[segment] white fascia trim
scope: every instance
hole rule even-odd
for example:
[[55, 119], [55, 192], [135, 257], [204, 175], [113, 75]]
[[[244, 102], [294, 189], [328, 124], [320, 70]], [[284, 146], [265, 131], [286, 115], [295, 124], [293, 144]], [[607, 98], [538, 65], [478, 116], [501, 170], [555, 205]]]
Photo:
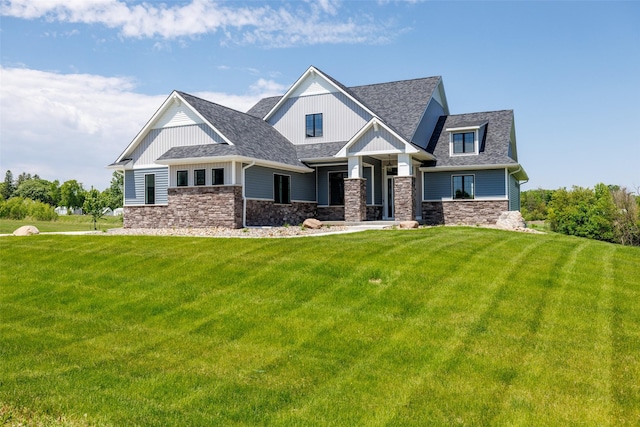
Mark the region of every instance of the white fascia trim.
[[458, 132], [467, 131], [478, 130], [482, 127], [488, 124], [488, 121], [479, 125], [469, 126], [450, 128], [446, 128], [445, 131], [450, 132]]
[[207, 157], [186, 158], [178, 159], [170, 159], [158, 161], [163, 165], [183, 165], [197, 163], [211, 163], [235, 161], [248, 163], [255, 162], [255, 165], [268, 167], [270, 168], [305, 173], [313, 172], [314, 169], [302, 166], [289, 165], [281, 163], [259, 159], [252, 158], [241, 156], [211, 156]]
[[457, 171], [481, 170], [504, 169], [516, 169], [521, 166], [518, 164], [495, 164], [493, 165], [475, 165], [459, 166], [421, 167], [418, 169], [422, 172], [426, 172], [430, 173], [434, 172]]
[[346, 96], [355, 103], [366, 111], [372, 116], [376, 115], [368, 108], [336, 84], [324, 74], [311, 65], [306, 71], [291, 87], [281, 98], [271, 110], [267, 113], [263, 119], [264, 121], [268, 121], [271, 117], [289, 98], [308, 76], [319, 76], [332, 86], [338, 91]]
[[219, 131], [206, 119], [186, 101], [174, 90], [167, 98], [145, 125], [123, 152], [120, 155], [116, 161], [116, 163], [120, 161], [134, 149], [141, 141], [152, 127], [157, 121], [161, 115], [165, 113], [172, 103], [177, 101], [184, 104], [206, 124], [210, 127], [226, 142], [230, 145], [234, 145], [228, 138]]

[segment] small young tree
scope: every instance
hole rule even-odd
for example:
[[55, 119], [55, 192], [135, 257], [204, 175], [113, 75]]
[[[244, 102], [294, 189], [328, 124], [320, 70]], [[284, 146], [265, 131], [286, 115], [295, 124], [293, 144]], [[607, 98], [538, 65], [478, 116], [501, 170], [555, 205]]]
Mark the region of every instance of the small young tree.
[[92, 216], [92, 220], [95, 231], [97, 228], [97, 220], [102, 218], [104, 209], [106, 206], [106, 202], [99, 191], [93, 188], [87, 192], [84, 200], [83, 209], [84, 213]]

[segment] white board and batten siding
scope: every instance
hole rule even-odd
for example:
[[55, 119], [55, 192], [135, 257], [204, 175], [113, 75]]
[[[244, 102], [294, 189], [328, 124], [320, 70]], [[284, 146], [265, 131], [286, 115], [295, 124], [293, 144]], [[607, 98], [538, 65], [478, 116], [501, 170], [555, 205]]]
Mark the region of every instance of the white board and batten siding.
[[[219, 162], [215, 163], [207, 163], [183, 165], [171, 165], [169, 168], [169, 183], [170, 187], [177, 187], [177, 171], [188, 171], [188, 186], [194, 186], [194, 171], [204, 169], [205, 171], [205, 185], [212, 185], [212, 169], [217, 169], [221, 168], [224, 169], [224, 185], [229, 185], [233, 183], [233, 177], [232, 162]], [[241, 164], [236, 164], [236, 178], [238, 178], [238, 169], [241, 169]], [[240, 181], [236, 179], [235, 183], [240, 183]]]
[[[282, 134], [294, 144], [316, 143], [342, 141], [348, 141], [373, 117], [352, 100], [340, 92], [332, 92], [288, 98], [268, 121]], [[306, 115], [322, 113], [323, 125], [323, 137], [306, 137]]]
[[153, 165], [158, 158], [164, 154], [171, 148], [177, 146], [189, 146], [210, 144], [217, 143], [224, 143], [223, 139], [212, 129], [207, 124], [194, 124], [185, 126], [151, 129], [134, 150], [131, 156], [133, 160], [134, 167], [140, 165]]
[[381, 153], [394, 152], [392, 153], [404, 152], [405, 148], [405, 144], [384, 128], [380, 128], [376, 131], [374, 127], [372, 127], [353, 144], [348, 150], [348, 155], [361, 155], [371, 153]]
[[145, 175], [150, 174], [155, 174], [155, 205], [166, 205], [168, 202], [168, 167], [157, 167], [155, 168], [149, 168], [130, 170], [125, 170], [124, 185], [124, 202], [125, 206], [145, 205]]

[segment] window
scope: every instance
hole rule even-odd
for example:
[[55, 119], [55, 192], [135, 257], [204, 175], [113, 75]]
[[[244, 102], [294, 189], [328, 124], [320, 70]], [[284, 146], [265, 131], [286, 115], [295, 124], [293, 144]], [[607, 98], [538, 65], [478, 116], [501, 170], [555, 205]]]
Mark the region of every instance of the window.
[[453, 199], [474, 199], [474, 175], [452, 175], [453, 187]]
[[222, 168], [214, 168], [216, 169], [212, 169], [212, 185], [223, 185], [224, 183], [224, 169]]
[[452, 135], [453, 151], [452, 149], [453, 154], [467, 154], [476, 152], [475, 147], [475, 132], [466, 132], [462, 133], [455, 133]]
[[290, 176], [286, 175], [274, 174], [274, 202], [280, 204], [290, 204]]
[[323, 118], [321, 113], [317, 114], [312, 114], [306, 115], [306, 137], [319, 137], [323, 136]]
[[194, 170], [194, 185], [200, 186], [201, 185], [205, 185], [205, 170], [203, 169], [197, 169], [199, 170]]
[[344, 180], [347, 176], [347, 172], [329, 172], [329, 205], [344, 205]]
[[155, 174], [145, 174], [145, 204], [155, 204]]
[[188, 184], [188, 171], [184, 170], [182, 171], [177, 171], [177, 186], [187, 186]]

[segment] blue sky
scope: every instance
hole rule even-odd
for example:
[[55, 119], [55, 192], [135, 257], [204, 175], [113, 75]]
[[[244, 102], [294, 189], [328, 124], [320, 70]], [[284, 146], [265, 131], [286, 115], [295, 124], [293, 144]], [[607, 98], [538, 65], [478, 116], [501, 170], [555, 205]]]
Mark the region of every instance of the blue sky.
[[116, 0], [0, 0], [0, 174], [36, 173], [48, 180], [78, 179], [87, 188], [105, 189], [112, 173], [103, 167], [115, 160], [174, 88], [244, 111], [262, 97], [283, 93], [312, 64], [346, 85], [352, 86], [438, 75], [442, 76], [451, 114], [508, 109], [514, 109], [519, 159], [531, 179], [522, 189], [592, 186], [599, 182], [622, 185], [634, 190], [640, 187], [640, 15], [640, 2], [414, 1], [224, 1], [202, 0], [147, 2]]

